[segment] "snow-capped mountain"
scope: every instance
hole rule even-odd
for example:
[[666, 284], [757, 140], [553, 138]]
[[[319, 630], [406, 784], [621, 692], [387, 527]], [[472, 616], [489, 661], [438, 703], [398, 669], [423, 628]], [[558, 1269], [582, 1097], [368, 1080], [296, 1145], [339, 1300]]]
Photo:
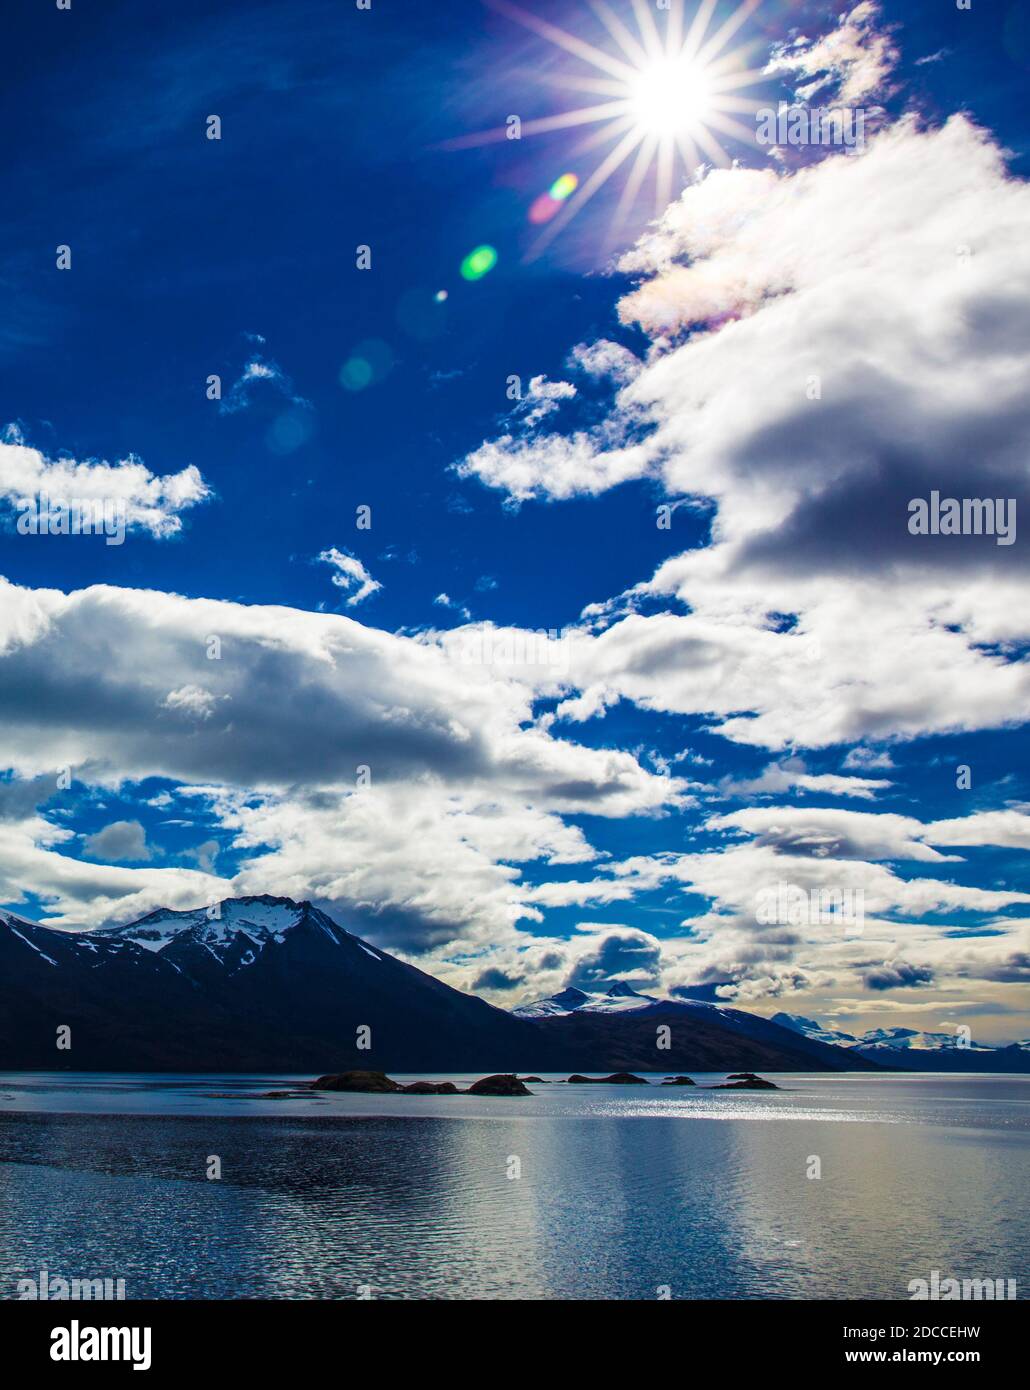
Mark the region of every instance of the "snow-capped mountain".
[[376, 961], [381, 955], [365, 942], [345, 931], [311, 904], [263, 896], [227, 900], [211, 907], [182, 911], [161, 908], [126, 926], [99, 929], [89, 934], [94, 938], [134, 943], [189, 973], [220, 967], [230, 975], [253, 965], [269, 947], [284, 945], [292, 932], [305, 929], [321, 933], [328, 941], [348, 951], [356, 946]]
[[[868, 1030], [857, 1040], [860, 1047], [889, 1047], [897, 1050], [912, 1051], [933, 1051], [955, 1049], [963, 1045], [957, 1034], [927, 1032], [897, 1027]], [[994, 1048], [975, 1043], [971, 1040], [965, 1050], [990, 1051]]]
[[858, 1042], [857, 1038], [849, 1033], [825, 1027], [816, 1020], [799, 1015], [794, 1015], [784, 1012], [779, 1012], [771, 1016], [773, 1021], [802, 1035], [835, 1045], [848, 1046]]
[[777, 1013], [772, 1020], [807, 1038], [834, 1043], [881, 1065], [917, 1070], [955, 1070], [968, 1071], [985, 1070], [1016, 1071], [1030, 1070], [1030, 1047], [1023, 1041], [1006, 1046], [979, 1043], [974, 1040], [967, 1042], [957, 1033], [929, 1032], [900, 1027], [872, 1029], [857, 1036], [823, 1027], [818, 1021], [798, 1015]]
[[218, 951], [242, 936], [260, 949], [271, 940], [284, 941], [285, 933], [297, 926], [303, 914], [304, 905], [281, 899], [250, 897], [228, 900], [213, 907], [182, 911], [162, 908], [154, 911], [126, 926], [97, 929], [89, 934], [95, 938], [130, 940], [154, 952], [160, 951], [184, 931], [189, 931], [195, 941]]
[[873, 1029], [857, 1036], [840, 1031], [824, 1028], [818, 1021], [798, 1015], [779, 1013], [773, 1016], [773, 1020], [804, 1035], [858, 1049], [877, 1048], [889, 1048], [899, 1051], [944, 1051], [958, 1049], [968, 1051], [997, 1051], [994, 1047], [973, 1042], [964, 1045], [956, 1033], [931, 1033], [900, 1027]]
[[[453, 988], [355, 937], [314, 906], [280, 897], [230, 899], [210, 909], [181, 912], [161, 909], [123, 927], [81, 932], [54, 930], [4, 913], [0, 918], [0, 1068], [140, 1069], [320, 1071], [358, 1067], [396, 1070], [543, 1067], [551, 1058], [533, 1030], [506, 1012]], [[71, 1050], [58, 1052], [54, 1037], [62, 1024], [71, 1029]]]
[[569, 987], [552, 996], [512, 1009], [513, 1016], [528, 1019], [565, 1016], [575, 1011], [608, 1013], [617, 1012], [622, 1013], [648, 1007], [660, 1001], [656, 996], [642, 994], [624, 982], [616, 982], [608, 990], [601, 992], [587, 992], [575, 987]]
[[[609, 1059], [604, 1064], [615, 1070], [629, 1067], [716, 1070], [732, 1054], [730, 1069], [757, 1068], [784, 1070], [816, 1068], [869, 1069], [874, 1065], [861, 1056], [851, 1056], [829, 1043], [720, 1002], [691, 998], [667, 998], [641, 993], [622, 980], [601, 991], [587, 991], [571, 986], [551, 996], [514, 1008], [513, 1015], [536, 1024], [551, 1037], [568, 1045], [591, 1049]], [[657, 1029], [664, 1025], [668, 1030], [669, 1051], [663, 1053], [656, 1048]]]

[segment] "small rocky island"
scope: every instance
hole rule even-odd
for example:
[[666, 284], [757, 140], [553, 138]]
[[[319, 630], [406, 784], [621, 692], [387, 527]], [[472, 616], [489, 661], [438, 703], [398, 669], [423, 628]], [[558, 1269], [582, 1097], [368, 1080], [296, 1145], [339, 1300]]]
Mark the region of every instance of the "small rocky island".
[[471, 1095], [507, 1096], [520, 1096], [532, 1094], [521, 1080], [513, 1074], [496, 1074], [476, 1081], [465, 1093]]
[[737, 1073], [729, 1076], [726, 1082], [713, 1087], [710, 1089], [736, 1089], [759, 1090], [780, 1089], [776, 1084], [752, 1073]]
[[645, 1085], [649, 1084], [644, 1078], [625, 1072], [618, 1072], [605, 1077], [590, 1077], [578, 1074], [571, 1075], [568, 1079], [568, 1084], [594, 1084]]
[[696, 1085], [692, 1078], [682, 1075], [665, 1077], [662, 1083], [663, 1085], [684, 1086], [692, 1086]]
[[513, 1074], [497, 1074], [480, 1079], [464, 1092], [452, 1082], [417, 1081], [406, 1085], [400, 1084], [380, 1071], [356, 1070], [322, 1076], [310, 1084], [313, 1090], [383, 1094], [442, 1095], [456, 1095], [523, 1096], [532, 1094], [518, 1077]]

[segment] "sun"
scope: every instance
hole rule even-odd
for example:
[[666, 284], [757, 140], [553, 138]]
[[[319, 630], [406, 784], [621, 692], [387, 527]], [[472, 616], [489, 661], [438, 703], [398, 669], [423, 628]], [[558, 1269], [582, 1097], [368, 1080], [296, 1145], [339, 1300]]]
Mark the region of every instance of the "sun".
[[[653, 182], [653, 209], [659, 214], [672, 200], [677, 172], [690, 178], [704, 165], [727, 166], [732, 162], [719, 137], [727, 137], [753, 147], [757, 144], [754, 114], [761, 104], [742, 90], [766, 79], [764, 71], [748, 66], [749, 42], [730, 49], [728, 45], [762, 0], [745, 0], [709, 33], [718, 0], [668, 0], [663, 32], [649, 0], [617, 0], [590, 0], [590, 7], [612, 44], [602, 48], [507, 0], [482, 0], [487, 5], [575, 59], [568, 71], [555, 74], [550, 65], [542, 65], [540, 80], [565, 90], [583, 92], [594, 98], [591, 103], [521, 123], [520, 137], [583, 128], [584, 132], [569, 153], [575, 157], [609, 146], [589, 173], [570, 172], [563, 175], [575, 195], [536, 201], [529, 221], [548, 221], [526, 257], [536, 256], [624, 165], [627, 171], [608, 234], [614, 236], [645, 195], [647, 182]], [[458, 149], [511, 138], [507, 125], [444, 142], [444, 148]], [[635, 24], [626, 23], [627, 5]]]
[[693, 131], [709, 114], [713, 95], [705, 69], [700, 64], [676, 58], [662, 58], [636, 75], [630, 85], [629, 100], [635, 128], [645, 134], [672, 136]]

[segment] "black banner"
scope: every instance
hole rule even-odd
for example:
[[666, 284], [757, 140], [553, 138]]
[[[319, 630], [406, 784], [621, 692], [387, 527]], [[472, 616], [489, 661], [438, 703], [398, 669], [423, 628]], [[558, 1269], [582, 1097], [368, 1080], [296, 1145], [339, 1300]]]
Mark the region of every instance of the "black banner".
[[[0, 1305], [0, 1329], [7, 1365], [18, 1364], [28, 1373], [60, 1366], [69, 1375], [92, 1370], [138, 1372], [156, 1376], [258, 1371], [265, 1376], [307, 1364], [315, 1348], [325, 1352], [365, 1329], [391, 1334], [427, 1315], [416, 1307], [385, 1300], [353, 1300], [350, 1307], [338, 1302], [23, 1302]], [[682, 1302], [681, 1310], [638, 1307], [638, 1319], [622, 1331], [689, 1334], [694, 1344], [731, 1358], [735, 1371], [750, 1368], [779, 1376], [814, 1370], [859, 1371], [883, 1365], [915, 1365], [1003, 1369], [1015, 1354], [1017, 1330], [1023, 1322], [1017, 1304], [975, 1300], [948, 1302]], [[437, 1333], [455, 1315], [454, 1330], [494, 1326], [490, 1305], [448, 1313], [435, 1303], [431, 1313]], [[574, 1329], [605, 1331], [611, 1323], [593, 1324], [604, 1304], [563, 1305], [562, 1315]], [[536, 1304], [522, 1304], [516, 1317], [531, 1338], [538, 1314]], [[393, 1358], [399, 1344], [386, 1343]]]

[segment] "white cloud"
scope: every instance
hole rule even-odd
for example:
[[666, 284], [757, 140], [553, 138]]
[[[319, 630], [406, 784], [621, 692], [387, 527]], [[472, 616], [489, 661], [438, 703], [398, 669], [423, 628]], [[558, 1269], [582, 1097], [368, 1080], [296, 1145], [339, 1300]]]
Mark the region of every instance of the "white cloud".
[[849, 12], [840, 16], [837, 28], [814, 40], [801, 37], [777, 46], [766, 69], [768, 73], [783, 73], [803, 80], [795, 92], [799, 100], [806, 101], [817, 95], [826, 98], [828, 88], [836, 87], [835, 98], [843, 104], [852, 103], [881, 92], [898, 60], [899, 54], [889, 34], [875, 28], [880, 8], [868, 0], [863, 0]]
[[563, 381], [550, 381], [542, 374], [530, 379], [526, 395], [519, 404], [516, 411], [525, 427], [534, 427], [544, 418], [558, 409], [562, 401], [574, 398], [577, 394], [576, 387], [571, 383]]
[[620, 385], [624, 385], [636, 377], [642, 369], [643, 363], [628, 349], [622, 345], [607, 339], [601, 339], [591, 343], [581, 343], [574, 347], [570, 355], [570, 365], [587, 376], [596, 379], [608, 379]]
[[5, 885], [5, 901], [16, 904], [30, 894], [49, 906], [41, 918], [50, 925], [79, 929], [132, 919], [161, 906], [184, 908], [217, 901], [233, 893], [228, 881], [193, 870], [177, 868], [130, 868], [78, 859], [65, 851], [74, 833], [36, 815], [14, 822], [0, 822], [0, 877]]
[[[219, 409], [221, 414], [235, 414], [249, 407], [253, 402], [255, 389], [261, 386], [272, 388], [277, 394], [284, 397], [292, 404], [299, 407], [309, 409], [311, 403], [295, 393], [291, 380], [275, 361], [255, 355], [246, 362], [239, 376], [222, 399]], [[255, 337], [256, 342], [264, 343], [263, 339]]]
[[885, 790], [893, 784], [888, 780], [829, 774], [809, 774], [800, 759], [790, 759], [780, 764], [770, 764], [757, 778], [745, 779], [724, 778], [719, 784], [719, 791], [726, 796], [769, 796], [792, 790], [869, 800], [874, 798], [877, 792]]
[[1030, 849], [1030, 815], [1025, 810], [1009, 809], [978, 812], [965, 817], [933, 822], [924, 830], [924, 838], [934, 845], [960, 846], [994, 845], [1011, 848]]
[[17, 429], [9, 426], [0, 440], [0, 502], [15, 507], [23, 500], [46, 494], [53, 504], [78, 502], [107, 503], [123, 507], [126, 527], [147, 531], [157, 539], [177, 534], [182, 528], [181, 513], [210, 497], [210, 491], [197, 468], [191, 464], [175, 474], [156, 476], [134, 455], [115, 463], [92, 460], [79, 461], [69, 458], [48, 459], [41, 451], [26, 445]]
[[200, 686], [191, 684], [183, 686], [168, 693], [161, 703], [163, 708], [174, 711], [182, 711], [201, 719], [209, 719], [214, 712], [217, 698], [208, 690]]
[[[682, 797], [685, 783], [646, 772], [630, 753], [563, 742], [531, 724], [534, 687], [511, 669], [463, 659], [461, 632], [411, 638], [366, 627], [346, 616], [97, 586], [70, 594], [20, 588], [0, 579], [0, 764], [25, 776], [65, 765], [91, 768], [98, 783], [152, 776], [263, 789], [354, 785], [356, 763], [373, 767], [376, 785], [430, 776], [453, 788], [494, 786], [553, 810], [619, 816], [657, 809]], [[218, 702], [211, 717], [200, 721], [153, 717], [168, 692], [197, 687]], [[209, 659], [211, 634], [219, 638], [221, 660]]]
[[85, 839], [84, 851], [89, 858], [113, 861], [143, 861], [151, 858], [151, 852], [147, 844], [144, 828], [138, 820], [123, 820], [110, 823]]
[[[460, 468], [518, 501], [594, 494], [632, 478], [652, 477], [675, 499], [700, 499], [716, 506], [710, 543], [672, 558], [621, 600], [590, 613], [592, 629], [568, 634], [571, 692], [558, 717], [586, 720], [624, 697], [652, 710], [716, 717], [718, 731], [732, 740], [778, 750], [869, 741], [879, 745], [924, 734], [997, 727], [1030, 718], [1030, 667], [1014, 658], [1030, 635], [1030, 601], [1025, 544], [998, 548], [991, 536], [923, 537], [908, 533], [908, 501], [931, 493], [1012, 497], [1030, 512], [1030, 415], [1022, 384], [1030, 373], [1030, 348], [1021, 327], [1030, 315], [1030, 189], [1007, 174], [998, 147], [962, 117], [923, 131], [908, 119], [878, 134], [862, 154], [827, 158], [795, 173], [723, 169], [690, 186], [624, 263], [644, 279], [620, 304], [620, 316], [653, 335], [648, 364], [616, 395], [609, 419], [591, 432], [486, 441]], [[633, 608], [675, 598], [690, 611], [638, 616]]]
[[418, 955], [432, 948], [443, 953], [497, 950], [516, 941], [516, 924], [521, 920], [541, 921], [539, 909], [527, 904], [518, 865], [533, 861], [557, 865], [591, 861], [597, 856], [580, 830], [557, 816], [500, 793], [446, 792], [431, 781], [371, 788], [308, 799], [264, 798], [258, 804], [244, 795], [219, 797], [215, 802], [222, 825], [235, 832], [235, 848], [252, 851], [236, 881], [240, 893], [271, 891], [318, 899], [332, 906], [352, 928], [403, 954]]
[[471, 614], [468, 608], [452, 599], [446, 592], [441, 592], [434, 597], [433, 601], [434, 605], [458, 612], [466, 621], [470, 619]]
[[600, 434], [578, 432], [568, 437], [555, 434], [526, 438], [506, 434], [483, 444], [457, 466], [460, 477], [476, 477], [487, 486], [505, 491], [513, 502], [524, 502], [540, 495], [565, 500], [579, 494], [597, 495], [622, 482], [643, 476], [647, 471], [649, 452], [636, 444], [612, 450]]
[[753, 807], [712, 818], [708, 823], [711, 828], [741, 830], [755, 837], [754, 842], [792, 851], [876, 860], [920, 860], [943, 863], [961, 861], [961, 856], [940, 854], [938, 848], [989, 846], [1030, 849], [1030, 813], [1014, 808], [972, 813], [963, 817], [924, 823], [914, 817], [885, 812], [875, 813], [833, 808], [776, 807]]
[[872, 749], [862, 746], [857, 746], [849, 751], [844, 760], [843, 767], [847, 770], [859, 770], [890, 769], [896, 766], [890, 754], [885, 750]]
[[754, 844], [771, 846], [781, 852], [839, 859], [920, 861], [938, 863], [948, 862], [949, 857], [941, 854], [928, 843], [930, 827], [925, 827], [916, 818], [892, 813], [873, 813], [834, 808], [776, 807], [752, 807], [711, 818], [708, 823], [711, 829], [741, 831], [754, 838]]
[[332, 565], [336, 571], [332, 576], [333, 584], [348, 593], [346, 604], [350, 607], [355, 606], [382, 588], [382, 584], [373, 579], [360, 559], [350, 553], [333, 547], [323, 552], [317, 557], [319, 561]]
[[[563, 402], [579, 395], [572, 382], [551, 382], [541, 375], [531, 378], [526, 396], [508, 417], [508, 430], [497, 439], [487, 441], [455, 466], [459, 477], [474, 477], [487, 486], [507, 492], [509, 503], [517, 505], [536, 497], [567, 498], [579, 493], [596, 494], [629, 479], [643, 476], [648, 467], [648, 453], [634, 444], [632, 412], [628, 408], [590, 428], [565, 435], [541, 432], [538, 427]], [[584, 376], [625, 387], [638, 373], [642, 365], [632, 352], [604, 338], [592, 344], [578, 344], [569, 355], [569, 367]]]

